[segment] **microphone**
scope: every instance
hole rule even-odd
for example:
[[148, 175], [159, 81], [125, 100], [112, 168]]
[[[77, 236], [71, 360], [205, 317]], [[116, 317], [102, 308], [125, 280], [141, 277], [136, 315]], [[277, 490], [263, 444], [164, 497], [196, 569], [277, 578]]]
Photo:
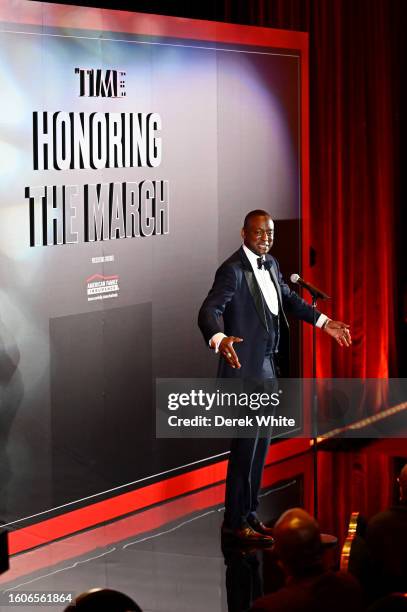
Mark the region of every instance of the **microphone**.
[[302, 287], [308, 290], [311, 295], [315, 298], [319, 298], [323, 300], [331, 299], [326, 293], [325, 293], [311, 284], [302, 279], [299, 275], [294, 273], [290, 277], [291, 282], [298, 284]]

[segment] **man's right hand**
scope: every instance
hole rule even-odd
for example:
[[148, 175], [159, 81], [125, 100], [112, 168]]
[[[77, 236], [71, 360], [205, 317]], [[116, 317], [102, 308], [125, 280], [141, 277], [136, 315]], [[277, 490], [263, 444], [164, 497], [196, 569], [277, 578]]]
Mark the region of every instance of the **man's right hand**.
[[239, 343], [243, 341], [243, 339], [238, 337], [232, 336], [227, 336], [223, 338], [219, 345], [219, 351], [222, 355], [225, 360], [232, 368], [239, 369], [241, 368], [241, 364], [233, 347], [233, 343]]

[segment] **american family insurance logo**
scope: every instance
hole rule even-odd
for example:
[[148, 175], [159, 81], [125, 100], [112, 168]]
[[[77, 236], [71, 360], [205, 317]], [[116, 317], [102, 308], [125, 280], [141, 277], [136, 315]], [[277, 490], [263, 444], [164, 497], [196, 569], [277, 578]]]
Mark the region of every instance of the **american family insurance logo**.
[[106, 276], [98, 274], [95, 274], [86, 279], [87, 287], [87, 298], [89, 302], [92, 301], [114, 298], [118, 297], [119, 291], [119, 275], [114, 275]]

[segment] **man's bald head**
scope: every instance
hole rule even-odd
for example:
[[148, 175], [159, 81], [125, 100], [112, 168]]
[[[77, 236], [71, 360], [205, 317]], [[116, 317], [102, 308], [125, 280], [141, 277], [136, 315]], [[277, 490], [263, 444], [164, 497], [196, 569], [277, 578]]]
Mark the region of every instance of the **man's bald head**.
[[400, 500], [407, 503], [407, 464], [405, 464], [400, 473], [398, 480], [400, 488]]
[[270, 218], [271, 220], [271, 216], [267, 211], [260, 209], [255, 209], [257, 210], [253, 210], [246, 214], [244, 221], [243, 228], [248, 228], [250, 224], [251, 220], [257, 217], [263, 217]]
[[295, 508], [285, 512], [279, 519], [274, 527], [275, 547], [276, 552], [284, 565], [293, 576], [304, 574], [322, 567], [322, 548], [319, 525], [314, 518], [301, 508]]

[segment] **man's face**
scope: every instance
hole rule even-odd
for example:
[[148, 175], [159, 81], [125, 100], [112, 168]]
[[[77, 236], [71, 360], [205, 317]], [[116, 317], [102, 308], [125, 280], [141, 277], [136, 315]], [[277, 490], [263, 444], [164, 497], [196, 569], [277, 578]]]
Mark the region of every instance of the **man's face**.
[[242, 229], [241, 233], [245, 246], [259, 256], [265, 255], [269, 251], [273, 244], [274, 232], [274, 223], [270, 216], [257, 216], [249, 219], [247, 227]]

